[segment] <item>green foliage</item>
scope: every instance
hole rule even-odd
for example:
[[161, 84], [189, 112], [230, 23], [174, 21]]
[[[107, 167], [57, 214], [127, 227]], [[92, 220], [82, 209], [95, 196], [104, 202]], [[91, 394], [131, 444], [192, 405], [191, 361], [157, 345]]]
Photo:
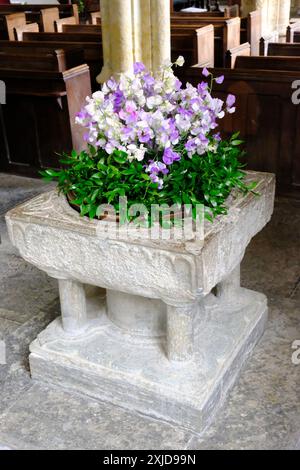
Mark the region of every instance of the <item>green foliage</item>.
[[41, 172], [46, 181], [56, 180], [60, 191], [65, 194], [72, 193], [74, 197], [74, 203], [80, 207], [81, 215], [88, 215], [91, 219], [98, 215], [97, 210], [100, 204], [111, 204], [118, 210], [120, 196], [126, 196], [128, 200], [128, 206], [135, 204], [144, 204], [150, 212], [152, 204], [180, 205], [185, 204], [203, 204], [206, 209], [206, 217], [210, 220], [220, 214], [226, 214], [225, 201], [233, 189], [246, 193], [253, 190], [256, 185], [247, 185], [244, 181], [245, 174], [242, 169], [240, 161], [242, 154], [240, 147], [242, 141], [238, 140], [238, 134], [234, 134], [229, 141], [221, 141], [216, 152], [208, 152], [204, 155], [200, 156], [196, 154], [191, 159], [187, 155], [183, 145], [181, 149], [182, 159], [170, 166], [170, 173], [164, 177], [164, 186], [162, 190], [158, 190], [158, 185], [152, 182], [149, 175], [145, 173], [144, 164], [136, 160], [128, 161], [127, 154], [121, 151], [115, 151], [111, 156], [102, 150], [97, 150], [90, 145], [87, 151], [79, 153], [74, 151], [69, 155], [64, 154], [60, 161], [63, 166], [62, 170], [53, 170], [49, 169]]

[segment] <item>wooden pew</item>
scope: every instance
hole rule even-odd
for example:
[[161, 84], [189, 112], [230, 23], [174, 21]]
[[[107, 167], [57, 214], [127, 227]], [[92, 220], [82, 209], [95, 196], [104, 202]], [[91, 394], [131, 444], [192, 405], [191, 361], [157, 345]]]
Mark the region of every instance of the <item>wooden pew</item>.
[[26, 25], [26, 18], [25, 13], [14, 13], [16, 14], [12, 14], [5, 16], [6, 26], [9, 40], [15, 40], [15, 36], [14, 29], [17, 28], [21, 27]]
[[292, 23], [287, 27], [286, 40], [287, 44], [288, 43], [298, 42], [299, 41], [295, 41], [295, 36], [300, 34], [300, 21], [294, 23]]
[[256, 10], [249, 13], [247, 17], [241, 19], [241, 43], [249, 42], [251, 46], [251, 55], [258, 55], [260, 48], [260, 41], [262, 34], [262, 15], [261, 10]]
[[263, 56], [267, 56], [268, 54], [268, 48], [270, 43], [275, 43], [279, 41], [279, 35], [278, 31], [272, 31], [274, 32], [265, 35], [261, 37], [260, 42], [260, 48], [259, 55]]
[[[241, 137], [245, 142], [245, 149], [247, 153], [246, 161], [249, 169], [273, 172], [277, 175], [278, 193], [293, 195], [299, 198], [300, 194], [300, 105], [296, 106], [291, 100], [292, 92], [292, 85], [295, 80], [300, 80], [300, 72], [286, 70], [282, 71], [234, 68], [236, 69], [216, 68], [211, 70], [215, 76], [225, 75], [223, 84], [214, 86], [214, 96], [225, 100], [229, 93], [237, 96], [236, 112], [220, 121], [220, 132], [225, 137], [237, 131], [241, 131]], [[184, 83], [188, 81], [195, 86], [199, 83], [201, 75], [201, 68], [192, 67], [183, 71], [177, 68], [175, 72]]]
[[59, 19], [55, 21], [55, 31], [58, 32], [63, 32], [63, 26], [66, 25], [76, 25], [76, 18], [73, 16], [71, 17]]
[[41, 18], [43, 30], [45, 32], [55, 32], [55, 23], [59, 18], [59, 10], [56, 6], [52, 8], [42, 9], [41, 12]]
[[72, 7], [73, 15], [70, 17], [60, 18], [60, 13], [59, 8], [56, 7], [43, 9], [41, 11], [41, 16], [43, 28], [43, 32], [54, 32], [62, 30], [62, 26], [65, 22], [67, 23], [71, 22], [73, 24], [79, 24], [79, 15], [78, 8], [77, 4], [73, 4]]
[[171, 58], [174, 63], [181, 54], [185, 60], [185, 67], [190, 65], [201, 64], [206, 67], [214, 65], [214, 27], [210, 25], [205, 26], [205, 27], [183, 33], [171, 33]]
[[65, 33], [82, 33], [80, 34], [87, 33], [91, 33], [101, 35], [102, 33], [102, 29], [100, 25], [90, 24], [64, 24], [62, 27], [62, 32]]
[[238, 57], [244, 57], [242, 56], [249, 57], [251, 54], [251, 47], [249, 43], [245, 43], [227, 51], [226, 53], [225, 66], [231, 68], [235, 68], [235, 64]]
[[39, 32], [39, 24], [37, 23], [30, 23], [22, 26], [13, 28], [15, 40], [18, 41], [22, 41], [23, 39], [23, 34], [27, 32]]
[[[193, 65], [199, 63], [204, 63], [208, 66], [214, 66], [214, 44], [213, 42], [214, 28], [211, 24], [197, 30], [189, 29], [188, 32], [172, 33], [171, 40], [172, 59], [176, 60], [179, 55], [183, 55], [186, 61], [186, 65]], [[72, 41], [83, 41], [81, 42], [101, 41], [101, 26], [97, 25], [63, 25], [63, 33], [59, 34], [47, 33], [41, 33], [38, 35], [25, 34], [24, 39], [28, 40], [65, 41], [69, 42]]]
[[214, 26], [215, 36], [215, 65], [225, 65], [225, 55], [227, 50], [231, 49], [240, 45], [240, 18], [224, 19], [217, 18], [213, 21], [210, 19], [206, 18], [199, 24], [195, 24], [183, 23], [182, 21], [175, 24], [171, 24], [171, 33], [186, 33], [192, 30], [195, 30], [207, 25], [211, 24]]
[[268, 46], [267, 55], [270, 56], [300, 56], [300, 44], [294, 43], [269, 43]]
[[91, 23], [92, 25], [96, 25], [98, 24], [98, 20], [101, 20], [101, 12], [99, 11], [95, 12], [91, 12], [90, 15], [91, 19]]
[[[73, 41], [69, 41], [64, 38], [65, 33], [25, 33], [23, 36], [23, 43], [25, 47], [52, 47], [56, 49], [64, 49], [64, 50], [77, 48], [81, 48], [84, 52], [84, 62], [89, 66], [92, 86], [92, 90], [95, 91], [99, 89], [99, 85], [96, 80], [96, 78], [100, 72], [103, 65], [103, 58], [102, 41], [101, 36], [97, 35], [97, 39], [93, 36], [94, 42], [85, 41], [85, 37], [81, 38], [76, 37], [77, 40], [74, 40], [74, 35], [72, 35]], [[47, 40], [40, 40], [40, 34], [47, 35]], [[2, 41], [2, 45], [5, 42], [9, 41]]]
[[2, 47], [0, 53], [0, 69], [35, 70], [44, 70], [62, 72], [80, 65], [84, 64], [84, 55], [83, 50], [78, 48], [70, 49], [66, 51], [62, 49], [52, 49], [48, 48], [38, 49], [33, 47], [29, 48], [19, 47]]
[[6, 83], [7, 104], [0, 108], [0, 170], [31, 176], [38, 176], [40, 168], [53, 167], [58, 167], [58, 154], [69, 152], [73, 149], [81, 150], [84, 146], [81, 126], [75, 125], [75, 117], [85, 103], [86, 96], [91, 94], [89, 70], [86, 64], [63, 72], [44, 71], [6, 70], [0, 70], [0, 79]]
[[102, 43], [102, 37], [97, 33], [69, 33], [61, 32], [63, 33], [53, 32], [42, 32], [38, 33], [24, 33], [24, 41], [49, 41], [72, 42], [80, 42], [85, 43], [94, 42], [98, 42]]
[[232, 17], [230, 18], [239, 17], [240, 15], [240, 8], [239, 4], [233, 4], [235, 5], [230, 5], [225, 7], [224, 12], [224, 16], [227, 17]]
[[235, 64], [235, 68], [240, 69], [245, 69], [268, 70], [276, 70], [283, 71], [281, 70], [296, 71], [300, 71], [300, 57], [273, 56], [256, 56], [247, 57], [237, 56]]

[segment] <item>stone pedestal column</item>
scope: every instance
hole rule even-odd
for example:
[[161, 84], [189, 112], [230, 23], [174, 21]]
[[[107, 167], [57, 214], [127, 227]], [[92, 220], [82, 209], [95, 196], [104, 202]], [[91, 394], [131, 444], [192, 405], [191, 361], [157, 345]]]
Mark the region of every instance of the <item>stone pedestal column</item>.
[[196, 303], [176, 306], [172, 305], [168, 305], [167, 310], [167, 356], [170, 361], [188, 361], [193, 357], [194, 347], [194, 319], [197, 307]]
[[238, 265], [228, 277], [223, 281], [216, 286], [216, 294], [218, 298], [225, 302], [230, 301], [237, 298], [240, 290], [240, 265]]
[[59, 280], [59, 290], [61, 307], [62, 321], [64, 331], [72, 335], [80, 334], [84, 330], [87, 325], [86, 293], [85, 292], [84, 285], [76, 281], [70, 280]]
[[101, 73], [97, 79], [100, 84], [106, 81], [109, 77], [113, 75], [117, 78], [120, 73], [130, 70], [135, 62], [143, 62], [149, 70], [157, 71], [164, 62], [170, 60], [170, 3], [165, 0], [100, 0], [101, 7], [104, 66]]

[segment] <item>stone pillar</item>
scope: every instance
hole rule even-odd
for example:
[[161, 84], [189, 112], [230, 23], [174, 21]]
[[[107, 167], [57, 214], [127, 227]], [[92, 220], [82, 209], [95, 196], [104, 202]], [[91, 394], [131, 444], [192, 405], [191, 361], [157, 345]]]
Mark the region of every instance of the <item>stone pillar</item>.
[[279, 1], [278, 2], [278, 30], [279, 34], [281, 37], [285, 37], [286, 35], [287, 26], [289, 25], [291, 9], [291, 0], [281, 0]]
[[167, 356], [170, 361], [186, 361], [191, 359], [193, 355], [194, 343], [194, 318], [197, 307], [197, 303], [193, 303], [191, 304], [176, 306], [168, 304], [167, 309]]
[[98, 82], [102, 83], [113, 75], [117, 78], [120, 73], [130, 70], [135, 62], [143, 62], [149, 70], [157, 71], [163, 63], [170, 60], [170, 3], [165, 0], [100, 0], [104, 64], [101, 74], [97, 78]]
[[237, 298], [239, 293], [240, 287], [240, 265], [238, 265], [227, 278], [216, 286], [216, 294], [218, 298], [225, 302], [230, 301], [231, 301]]
[[87, 325], [87, 322], [86, 295], [84, 285], [76, 281], [70, 280], [59, 280], [59, 290], [61, 307], [62, 321], [64, 332], [74, 335], [81, 333]]
[[280, 35], [285, 35], [286, 29], [289, 23], [290, 14], [291, 8], [291, 0], [242, 0], [242, 15], [245, 16], [251, 11], [259, 9], [263, 10], [262, 11], [262, 33], [267, 34], [277, 30]]

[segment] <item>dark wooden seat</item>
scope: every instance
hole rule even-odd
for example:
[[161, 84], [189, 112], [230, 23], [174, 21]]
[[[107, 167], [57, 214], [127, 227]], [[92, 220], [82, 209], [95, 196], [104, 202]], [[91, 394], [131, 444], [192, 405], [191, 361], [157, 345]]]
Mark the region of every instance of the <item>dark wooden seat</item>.
[[204, 18], [204, 20], [196, 24], [183, 21], [171, 23], [171, 34], [177, 34], [181, 33], [184, 34], [195, 31], [201, 27], [211, 24], [214, 26], [215, 40], [215, 64], [220, 66], [225, 64], [225, 55], [228, 50], [240, 45], [240, 18], [225, 19], [221, 18], [217, 18], [214, 20], [211, 18]]
[[190, 65], [201, 64], [204, 66], [214, 66], [214, 27], [211, 25], [204, 26], [206, 27], [179, 33], [173, 32], [171, 34], [171, 58], [174, 63], [181, 54], [185, 60], [185, 67]]
[[247, 57], [237, 56], [235, 63], [235, 68], [245, 69], [268, 70], [277, 70], [281, 71], [285, 70], [292, 71], [300, 71], [300, 57], [272, 56], [267, 56]]
[[279, 32], [277, 31], [273, 31], [273, 32], [263, 35], [260, 40], [260, 48], [259, 55], [263, 56], [267, 56], [268, 54], [268, 48], [270, 43], [277, 43], [279, 40]]
[[84, 55], [82, 49], [71, 49], [67, 51], [62, 49], [52, 50], [38, 50], [34, 48], [30, 49], [1, 48], [0, 53], [0, 69], [32, 70], [39, 70], [63, 72], [70, 68], [71, 68], [84, 64]]
[[245, 43], [231, 49], [226, 52], [226, 57], [225, 66], [230, 68], [234, 68], [235, 66], [236, 61], [238, 57], [249, 57], [251, 54], [251, 47], [249, 43]]
[[32, 41], [28, 41], [26, 37], [27, 34], [33, 34], [36, 40], [39, 33], [24, 33], [23, 38], [26, 39], [22, 42], [16, 42], [12, 43], [9, 41], [1, 41], [1, 47], [9, 47], [14, 44], [18, 47], [22, 47], [31, 49], [34, 48], [38, 49], [42, 48], [53, 49], [62, 49], [66, 51], [70, 50], [79, 49], [83, 50], [83, 63], [85, 63], [89, 66], [92, 88], [93, 92], [100, 88], [96, 81], [96, 77], [100, 72], [103, 65], [103, 57], [101, 37], [98, 36], [97, 42], [71, 41], [60, 40], [60, 38], [63, 33], [51, 33], [57, 36], [57, 41], [52, 35], [52, 40], [44, 41], [38, 40]]
[[82, 129], [75, 124], [75, 117], [84, 104], [86, 97], [91, 94], [89, 70], [86, 64], [61, 72], [30, 70], [14, 70], [0, 69], [0, 79], [6, 83], [6, 105], [0, 107], [0, 171], [8, 171], [25, 175], [38, 176], [40, 169], [48, 167], [58, 167], [58, 154], [69, 152], [74, 148], [78, 150], [82, 149], [84, 144]]
[[98, 42], [102, 44], [102, 37], [97, 33], [80, 33], [78, 32], [74, 33], [70, 33], [60, 32], [62, 33], [54, 32], [42, 32], [38, 33], [25, 33], [22, 38], [26, 41], [45, 41], [76, 42], [80, 42], [85, 43], [94, 42]]
[[248, 16], [241, 19], [241, 43], [249, 42], [251, 47], [251, 55], [259, 55], [260, 47], [260, 40], [262, 36], [262, 15], [261, 10], [256, 10], [249, 13]]
[[268, 46], [267, 51], [267, 55], [270, 56], [300, 56], [300, 44], [294, 43], [269, 43]]
[[65, 33], [79, 33], [84, 34], [89, 33], [101, 35], [102, 34], [102, 30], [101, 25], [91, 24], [64, 24], [62, 27], [62, 32]]

